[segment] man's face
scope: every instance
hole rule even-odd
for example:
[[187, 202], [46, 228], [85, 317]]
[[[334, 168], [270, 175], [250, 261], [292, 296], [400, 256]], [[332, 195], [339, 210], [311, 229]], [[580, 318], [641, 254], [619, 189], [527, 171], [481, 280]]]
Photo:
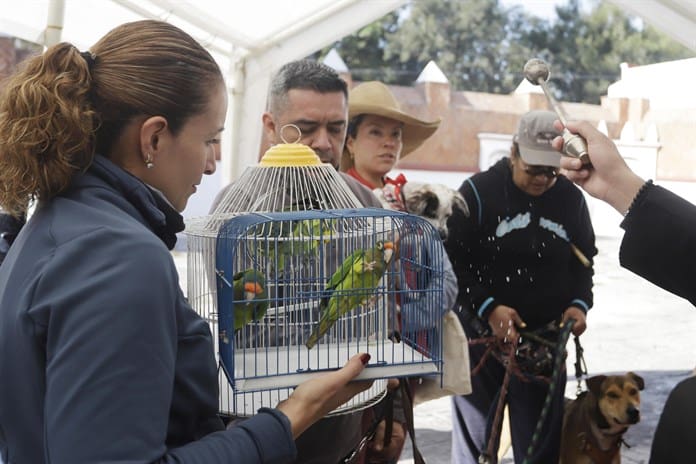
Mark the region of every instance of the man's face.
[[288, 124], [293, 124], [301, 130], [301, 137], [299, 142], [312, 148], [320, 158], [322, 162], [329, 163], [338, 167], [344, 145], [347, 127], [347, 100], [342, 92], [321, 93], [313, 90], [293, 89], [288, 92], [286, 105], [275, 114], [265, 113], [263, 120], [265, 130], [270, 141], [275, 144], [284, 142], [291, 143], [298, 142], [295, 128], [289, 127], [284, 129], [281, 136], [281, 129]]

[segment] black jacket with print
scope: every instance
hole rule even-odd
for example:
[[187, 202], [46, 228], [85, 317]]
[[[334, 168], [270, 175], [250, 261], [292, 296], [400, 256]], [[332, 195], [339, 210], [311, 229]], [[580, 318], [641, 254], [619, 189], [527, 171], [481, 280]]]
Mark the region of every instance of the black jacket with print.
[[572, 249], [575, 245], [590, 261], [596, 255], [595, 238], [586, 202], [580, 190], [561, 175], [552, 187], [539, 197], [526, 194], [514, 184], [508, 158], [504, 158], [489, 169], [465, 180], [459, 190], [469, 204], [470, 214], [468, 218], [457, 212], [449, 221], [450, 233], [446, 248], [458, 279], [459, 290], [458, 303], [485, 321], [496, 306], [502, 304], [515, 308], [531, 330], [558, 319], [569, 306], [577, 306], [586, 312], [592, 305], [592, 267], [585, 267]]

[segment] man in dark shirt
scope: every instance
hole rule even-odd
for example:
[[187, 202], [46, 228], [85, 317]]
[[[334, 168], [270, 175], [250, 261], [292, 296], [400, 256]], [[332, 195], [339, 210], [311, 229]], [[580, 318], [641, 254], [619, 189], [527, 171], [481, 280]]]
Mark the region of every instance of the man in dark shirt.
[[[348, 106], [348, 91], [346, 82], [331, 68], [318, 62], [307, 60], [300, 60], [287, 63], [281, 67], [271, 80], [267, 109], [262, 117], [265, 139], [269, 144], [283, 143], [280, 129], [291, 123], [301, 131], [301, 138], [296, 142], [312, 147], [323, 163], [329, 163], [338, 169], [340, 158], [343, 151], [347, 128]], [[296, 441], [298, 452], [297, 463], [308, 464], [322, 464], [339, 462], [362, 444], [367, 446], [359, 452], [355, 463], [365, 463], [365, 454], [370, 447], [370, 462], [396, 463], [405, 439], [404, 419], [397, 396], [395, 407], [391, 443], [386, 449], [380, 444], [386, 424], [383, 420], [373, 441], [361, 440], [367, 428], [382, 415], [384, 400], [365, 410], [327, 417], [314, 424]], [[338, 173], [364, 207], [382, 207], [381, 203], [370, 190], [345, 173]], [[210, 210], [214, 211], [232, 185], [231, 183], [218, 194]]]

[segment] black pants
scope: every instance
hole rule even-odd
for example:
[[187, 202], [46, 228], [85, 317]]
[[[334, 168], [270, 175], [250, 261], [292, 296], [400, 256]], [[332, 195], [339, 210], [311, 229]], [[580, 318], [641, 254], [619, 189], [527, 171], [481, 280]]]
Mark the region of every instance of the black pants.
[[[481, 453], [486, 451], [498, 400], [498, 394], [504, 378], [505, 369], [494, 357], [489, 357], [483, 367], [476, 375], [472, 375], [472, 392], [469, 396], [453, 396], [452, 464], [476, 464]], [[525, 382], [512, 374], [508, 388], [507, 403], [509, 408], [512, 445], [516, 464], [523, 463], [548, 392], [548, 383], [538, 380]], [[557, 463], [559, 457], [566, 375], [564, 368], [559, 379], [540, 435], [529, 462], [539, 464]], [[470, 362], [472, 369], [477, 365], [485, 349], [485, 345], [470, 345]], [[470, 338], [478, 337], [471, 328], [465, 326], [465, 330]], [[498, 459], [493, 455], [493, 463]]]

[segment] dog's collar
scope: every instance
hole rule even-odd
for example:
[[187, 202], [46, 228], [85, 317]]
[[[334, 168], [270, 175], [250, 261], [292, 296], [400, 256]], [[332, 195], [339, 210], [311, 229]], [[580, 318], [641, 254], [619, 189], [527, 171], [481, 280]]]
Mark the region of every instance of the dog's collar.
[[618, 455], [622, 444], [628, 446], [622, 438], [628, 427], [626, 427], [617, 432], [611, 433], [605, 433], [600, 427], [596, 430], [606, 438], [615, 438], [607, 450], [602, 449], [595, 434], [590, 426], [586, 431], [577, 434], [581, 441], [581, 450], [586, 454], [592, 458], [593, 462], [598, 464], [605, 463], [611, 463], [616, 455]]
[[619, 454], [621, 445], [625, 442], [620, 438], [612, 443], [610, 447], [606, 450], [601, 449], [598, 443], [594, 439], [594, 435], [589, 431], [587, 432], [583, 432], [579, 434], [583, 445], [581, 447], [582, 451], [590, 457], [594, 463], [600, 464], [613, 462], [614, 458]]
[[628, 430], [628, 426], [623, 426], [623, 428], [619, 431], [611, 433], [605, 433], [600, 427], [600, 431], [604, 437], [609, 437], [621, 436]]

